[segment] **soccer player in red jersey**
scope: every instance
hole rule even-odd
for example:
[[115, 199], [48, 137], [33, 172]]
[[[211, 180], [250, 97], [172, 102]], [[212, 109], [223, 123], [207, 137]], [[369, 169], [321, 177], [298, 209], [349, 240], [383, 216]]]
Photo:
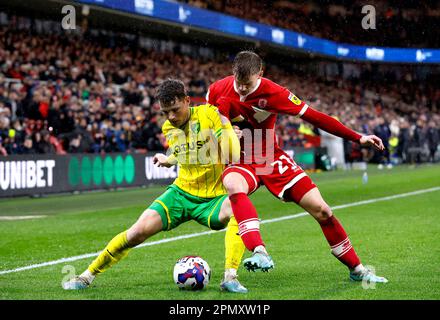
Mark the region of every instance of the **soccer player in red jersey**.
[[[267, 252], [259, 231], [259, 221], [256, 209], [248, 197], [252, 193], [263, 183], [274, 196], [282, 200], [295, 202], [313, 216], [319, 224], [334, 256], [350, 269], [350, 279], [357, 281], [388, 282], [385, 278], [376, 276], [372, 271], [362, 265], [343, 227], [321, 195], [318, 189], [307, 174], [277, 144], [274, 128], [278, 114], [295, 115], [317, 127], [342, 138], [357, 142], [365, 146], [372, 146], [380, 150], [384, 149], [381, 139], [374, 135], [362, 135], [348, 128], [335, 119], [314, 109], [298, 98], [289, 90], [263, 77], [262, 59], [252, 51], [241, 51], [235, 58], [233, 64], [233, 74], [212, 84], [209, 88], [206, 98], [209, 103], [218, 106], [221, 113], [233, 122], [242, 120], [249, 129], [243, 129], [242, 157], [239, 163], [228, 165], [223, 174], [223, 183], [227, 190], [234, 215], [239, 225], [239, 233], [247, 249], [253, 252], [252, 256], [244, 261], [244, 265], [247, 270], [256, 270], [267, 271], [275, 266], [273, 261]], [[250, 133], [250, 137], [244, 133]]]

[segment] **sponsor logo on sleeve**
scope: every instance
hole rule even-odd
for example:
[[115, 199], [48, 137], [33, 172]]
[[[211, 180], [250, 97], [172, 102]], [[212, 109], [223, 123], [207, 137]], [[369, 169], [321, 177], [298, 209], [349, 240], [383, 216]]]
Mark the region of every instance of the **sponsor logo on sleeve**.
[[301, 100], [292, 93], [290, 93], [288, 97], [288, 99], [296, 105], [300, 105], [301, 104]]

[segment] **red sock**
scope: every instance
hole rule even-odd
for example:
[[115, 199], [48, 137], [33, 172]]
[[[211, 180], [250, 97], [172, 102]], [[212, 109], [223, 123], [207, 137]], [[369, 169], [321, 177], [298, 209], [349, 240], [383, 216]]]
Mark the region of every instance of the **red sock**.
[[360, 260], [351, 244], [351, 243], [344, 229], [336, 217], [333, 215], [325, 221], [320, 223], [323, 232], [329, 244], [330, 244], [333, 255], [350, 269], [353, 269], [360, 264]]
[[264, 246], [261, 236], [259, 228], [260, 223], [258, 217], [257, 212], [254, 206], [248, 197], [246, 193], [237, 193], [229, 196], [233, 213], [238, 223], [239, 227], [239, 234], [242, 238], [243, 242], [248, 250], [253, 251], [256, 246], [262, 245]]

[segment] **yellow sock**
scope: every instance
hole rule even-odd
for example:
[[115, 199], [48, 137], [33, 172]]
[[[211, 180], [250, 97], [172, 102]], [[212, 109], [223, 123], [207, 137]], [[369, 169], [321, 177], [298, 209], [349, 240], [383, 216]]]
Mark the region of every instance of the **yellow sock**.
[[105, 271], [126, 256], [131, 248], [128, 246], [127, 237], [127, 230], [119, 234], [113, 238], [95, 260], [89, 265], [88, 270], [94, 275], [101, 273]]
[[239, 229], [238, 224], [234, 216], [232, 216], [228, 224], [225, 236], [225, 269], [238, 269], [245, 251], [245, 246], [241, 238], [238, 234]]

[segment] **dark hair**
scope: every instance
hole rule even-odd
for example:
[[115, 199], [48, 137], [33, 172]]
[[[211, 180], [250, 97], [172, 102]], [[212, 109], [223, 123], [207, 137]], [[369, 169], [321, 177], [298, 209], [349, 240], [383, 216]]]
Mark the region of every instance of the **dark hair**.
[[237, 80], [247, 80], [251, 75], [258, 74], [262, 68], [263, 62], [261, 58], [255, 53], [251, 51], [240, 51], [236, 56], [233, 62], [232, 70]]
[[175, 104], [176, 100], [181, 100], [185, 98], [187, 94], [184, 83], [182, 81], [175, 79], [167, 79], [161, 83], [158, 87], [156, 91], [156, 99], [159, 100], [160, 104], [164, 106], [171, 106]]

